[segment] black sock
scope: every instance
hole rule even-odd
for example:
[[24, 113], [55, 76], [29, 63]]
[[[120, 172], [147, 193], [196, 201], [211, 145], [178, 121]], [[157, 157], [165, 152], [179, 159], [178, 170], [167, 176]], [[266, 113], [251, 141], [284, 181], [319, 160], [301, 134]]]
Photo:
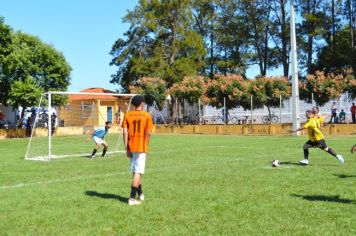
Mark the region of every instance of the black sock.
[[335, 157], [336, 157], [337, 153], [331, 148], [329, 147], [327, 152]]
[[94, 156], [96, 154], [97, 150], [97, 149], [94, 148], [94, 149], [91, 156]]
[[304, 149], [304, 159], [308, 159], [309, 154], [309, 150], [308, 149]]
[[142, 185], [140, 184], [137, 189], [138, 196], [139, 195], [143, 194], [142, 193]]
[[131, 187], [131, 191], [130, 198], [131, 198], [135, 199], [137, 191], [137, 188], [132, 186]]
[[102, 156], [105, 156], [107, 149], [108, 148], [104, 148], [103, 151]]

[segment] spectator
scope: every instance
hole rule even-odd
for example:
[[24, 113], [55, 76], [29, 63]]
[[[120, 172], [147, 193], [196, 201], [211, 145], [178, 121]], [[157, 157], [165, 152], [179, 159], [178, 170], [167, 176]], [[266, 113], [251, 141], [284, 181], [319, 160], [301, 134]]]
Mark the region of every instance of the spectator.
[[28, 117], [26, 125], [26, 136], [29, 137], [31, 136], [32, 126], [32, 118], [30, 117]]
[[355, 123], [356, 123], [356, 116], [355, 118], [356, 114], [356, 107], [355, 103], [352, 103], [352, 107], [351, 105], [350, 111], [352, 116], [352, 122]]
[[333, 104], [331, 107], [331, 117], [329, 123], [332, 123], [334, 117], [334, 123], [337, 123], [337, 109], [336, 104], [334, 101]]
[[1, 110], [0, 113], [0, 121], [4, 120], [5, 118], [5, 116], [2, 112]]
[[340, 113], [339, 112], [339, 117], [340, 123], [345, 123], [346, 119], [346, 112], [342, 109]]
[[56, 124], [56, 119], [57, 117], [55, 113], [53, 111], [53, 114], [51, 116], [51, 135], [53, 135], [55, 130]]

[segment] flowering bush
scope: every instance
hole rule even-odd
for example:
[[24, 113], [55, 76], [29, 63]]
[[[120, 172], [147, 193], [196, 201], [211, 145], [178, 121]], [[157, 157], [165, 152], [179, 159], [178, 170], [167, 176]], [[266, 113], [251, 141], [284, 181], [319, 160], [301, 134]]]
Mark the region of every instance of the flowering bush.
[[307, 76], [306, 81], [299, 83], [300, 95], [301, 98], [310, 103], [311, 103], [312, 93], [314, 94], [314, 99], [317, 105], [321, 106], [328, 102], [329, 100], [334, 99], [340, 96], [344, 89], [345, 88], [344, 77], [343, 75], [335, 75], [332, 73], [326, 74], [321, 71], [316, 71], [315, 74], [311, 74]]
[[271, 107], [278, 107], [280, 104], [280, 97], [285, 100], [291, 96], [291, 87], [288, 81], [285, 77], [260, 77], [255, 80], [251, 80], [248, 85], [247, 90], [242, 99], [241, 105], [246, 109], [250, 109], [251, 105], [251, 96], [253, 96], [253, 108], [260, 108], [264, 106]]
[[199, 76], [196, 77], [190, 76], [184, 78], [181, 82], [175, 84], [171, 87], [169, 91], [174, 97], [182, 100], [183, 99], [187, 100], [191, 105], [198, 102], [199, 99], [203, 97], [206, 91], [206, 88], [207, 84], [204, 78], [205, 77]]
[[129, 87], [131, 93], [140, 94], [144, 96], [146, 104], [152, 106], [155, 101], [159, 109], [162, 109], [164, 103], [166, 99], [167, 93], [167, 85], [165, 81], [159, 78], [149, 77], [144, 77], [140, 79], [139, 79], [135, 85]]
[[356, 79], [353, 73], [353, 70], [351, 69], [346, 69], [344, 72], [344, 79], [345, 87], [345, 91], [348, 91], [352, 99], [356, 98]]
[[204, 101], [209, 103], [213, 106], [220, 108], [224, 106], [224, 97], [226, 100], [226, 105], [228, 109], [234, 108], [239, 105], [240, 100], [246, 90], [247, 82], [239, 75], [231, 75], [225, 76], [221, 75], [217, 75], [213, 80], [209, 80], [207, 84], [206, 93], [206, 97], [204, 97]]

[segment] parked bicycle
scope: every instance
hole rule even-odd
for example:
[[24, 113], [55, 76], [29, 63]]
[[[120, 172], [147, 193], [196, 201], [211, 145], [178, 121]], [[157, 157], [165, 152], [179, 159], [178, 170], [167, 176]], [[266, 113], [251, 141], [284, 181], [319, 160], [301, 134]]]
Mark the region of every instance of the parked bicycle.
[[[224, 122], [224, 117], [221, 115], [217, 116], [213, 116], [210, 121], [211, 124], [223, 124]], [[229, 114], [228, 115], [227, 123], [230, 124], [237, 124], [238, 122], [238, 118], [236, 117], [234, 117]]]
[[262, 123], [266, 124], [277, 123], [279, 120], [278, 116], [276, 115], [272, 112], [271, 114], [266, 115], [262, 117]]

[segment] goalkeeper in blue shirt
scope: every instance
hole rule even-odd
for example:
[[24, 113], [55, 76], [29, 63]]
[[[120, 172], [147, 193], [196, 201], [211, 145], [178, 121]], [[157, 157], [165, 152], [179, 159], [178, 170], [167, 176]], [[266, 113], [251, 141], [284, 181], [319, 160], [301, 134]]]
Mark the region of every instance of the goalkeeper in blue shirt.
[[[95, 142], [95, 146], [90, 158], [95, 158], [95, 155], [101, 144], [104, 148], [102, 153], [102, 157], [105, 157], [107, 149], [108, 149], [108, 145], [104, 139], [105, 136], [108, 132], [111, 127], [112, 123], [113, 122], [107, 121], [105, 123], [105, 127], [100, 127], [93, 132], [91, 136], [94, 142]], [[89, 141], [89, 138], [91, 137], [88, 137], [87, 141]]]

